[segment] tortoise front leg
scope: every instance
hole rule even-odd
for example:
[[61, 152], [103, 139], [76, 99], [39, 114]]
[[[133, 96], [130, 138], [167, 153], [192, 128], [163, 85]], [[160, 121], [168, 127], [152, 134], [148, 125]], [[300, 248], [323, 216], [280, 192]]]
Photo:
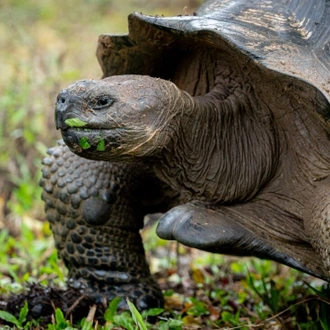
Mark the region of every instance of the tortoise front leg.
[[302, 265], [294, 258], [278, 250], [260, 239], [252, 232], [237, 222], [237, 214], [232, 211], [230, 207], [223, 207], [211, 208], [208, 204], [196, 203], [189, 203], [175, 207], [169, 211], [161, 218], [157, 229], [157, 233], [161, 238], [171, 240], [176, 240], [181, 243], [188, 246], [210, 252], [217, 253], [240, 256], [253, 256], [265, 259], [273, 260], [310, 274], [316, 275]]
[[163, 306], [163, 298], [160, 288], [150, 273], [139, 231], [143, 226], [143, 221], [145, 210], [137, 198], [141, 193], [141, 182], [143, 175], [137, 165], [128, 165], [114, 164], [107, 162], [86, 160], [75, 155], [60, 141], [58, 146], [48, 151], [49, 156], [43, 160], [43, 176], [41, 182], [43, 189], [42, 197], [46, 204], [46, 215], [52, 229], [59, 255], [69, 270], [68, 285], [79, 289], [99, 301], [103, 301], [104, 297], [109, 301], [118, 296], [123, 298], [120, 307], [125, 307], [126, 296], [141, 310]]

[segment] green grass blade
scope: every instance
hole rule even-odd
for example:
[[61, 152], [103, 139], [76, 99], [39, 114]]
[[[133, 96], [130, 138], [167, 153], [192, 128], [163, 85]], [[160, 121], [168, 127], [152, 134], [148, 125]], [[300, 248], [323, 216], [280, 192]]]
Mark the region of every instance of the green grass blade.
[[82, 330], [91, 330], [93, 326], [93, 322], [91, 321], [87, 321], [86, 318], [82, 326]]
[[147, 328], [144, 322], [141, 314], [140, 313], [136, 308], [133, 303], [130, 302], [128, 298], [127, 299], [127, 303], [132, 315], [134, 322], [139, 326], [140, 330], [147, 330]]
[[55, 319], [57, 324], [66, 323], [66, 322], [63, 312], [58, 308], [56, 308], [55, 315]]
[[164, 312], [164, 309], [162, 308], [153, 308], [142, 312], [142, 317], [145, 318], [151, 316], [156, 316]]
[[115, 315], [114, 320], [114, 324], [121, 326], [125, 329], [130, 330], [135, 330], [135, 329], [133, 325], [134, 321], [132, 318], [131, 314], [127, 312], [126, 314], [125, 312], [119, 315]]
[[18, 319], [21, 325], [26, 321], [26, 319], [28, 312], [28, 302], [26, 301], [25, 300], [24, 305], [21, 309], [19, 315], [19, 319]]
[[13, 315], [5, 311], [0, 311], [0, 318], [8, 322], [12, 323], [16, 326], [18, 327], [16, 328], [22, 329], [22, 327], [18, 319]]
[[118, 307], [119, 304], [122, 299], [123, 298], [117, 297], [110, 302], [108, 307], [106, 311], [105, 310], [104, 319], [108, 322], [114, 323], [114, 317], [117, 311]]

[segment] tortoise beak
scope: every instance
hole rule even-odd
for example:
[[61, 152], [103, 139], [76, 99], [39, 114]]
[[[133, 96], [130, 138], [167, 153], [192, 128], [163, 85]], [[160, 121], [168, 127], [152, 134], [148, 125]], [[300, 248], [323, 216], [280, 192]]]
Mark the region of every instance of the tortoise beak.
[[66, 119], [68, 119], [68, 109], [71, 107], [72, 103], [70, 100], [70, 95], [66, 92], [65, 91], [60, 93], [57, 97], [57, 99], [55, 107], [55, 121], [56, 129], [67, 130], [69, 127], [65, 122]]

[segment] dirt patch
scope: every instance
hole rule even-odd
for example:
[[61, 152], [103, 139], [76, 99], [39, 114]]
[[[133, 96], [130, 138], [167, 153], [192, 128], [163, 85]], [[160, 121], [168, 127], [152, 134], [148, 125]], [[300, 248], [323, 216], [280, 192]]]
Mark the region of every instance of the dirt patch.
[[[5, 297], [0, 297], [0, 309], [7, 311], [18, 318], [21, 309], [26, 301], [28, 302], [29, 310], [27, 318], [27, 321], [34, 320], [40, 320], [40, 326], [47, 328], [47, 325], [52, 323], [52, 319], [56, 308], [60, 308], [65, 316], [66, 319], [70, 319], [73, 324], [76, 323], [84, 317], [87, 317], [89, 311], [92, 306], [96, 305], [95, 321], [97, 319], [100, 324], [104, 323], [103, 315], [107, 307], [107, 301], [103, 304], [98, 304], [91, 298], [82, 294], [78, 290], [72, 289], [63, 290], [63, 289], [48, 287], [44, 287], [38, 284], [34, 284], [27, 289], [23, 293], [12, 295]], [[0, 319], [0, 326], [7, 324], [2, 320]]]

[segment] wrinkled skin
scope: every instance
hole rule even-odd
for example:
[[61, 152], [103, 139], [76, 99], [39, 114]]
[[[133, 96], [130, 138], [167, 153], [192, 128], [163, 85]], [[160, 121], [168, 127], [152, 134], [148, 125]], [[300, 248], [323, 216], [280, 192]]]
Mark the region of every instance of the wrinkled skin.
[[42, 197], [46, 204], [46, 214], [54, 236], [59, 255], [69, 270], [68, 285], [94, 298], [96, 302], [105, 303], [118, 296], [122, 298], [119, 308], [125, 308], [127, 296], [141, 310], [163, 306], [163, 298], [159, 286], [151, 276], [139, 232], [142, 227], [145, 214], [166, 209], [172, 203], [173, 197], [164, 193], [166, 189], [157, 179], [153, 177], [147, 169], [137, 164], [112, 164], [108, 162], [97, 162], [84, 159], [75, 155], [61, 141], [58, 146], [48, 150], [49, 156], [43, 160], [43, 176], [40, 183], [43, 188]]
[[[329, 240], [327, 226], [328, 202], [322, 196], [327, 195], [327, 183], [330, 172], [330, 144], [327, 130], [314, 114], [314, 107], [321, 109], [329, 105], [316, 91], [305, 96], [300, 94], [296, 82], [290, 78], [276, 79], [255, 65], [246, 75], [240, 68], [230, 68], [231, 63], [223, 63], [217, 68], [215, 85], [206, 94], [193, 97], [177, 88], [174, 83], [161, 79], [135, 75], [114, 76], [98, 81], [79, 81], [65, 89], [58, 97], [56, 108], [56, 122], [65, 142], [74, 153], [95, 160], [142, 162], [151, 167], [156, 175], [174, 190], [178, 192], [185, 203], [167, 212], [159, 224], [158, 233], [163, 238], [176, 240], [190, 246], [213, 252], [241, 255], [254, 255], [275, 260], [325, 279], [330, 279], [330, 259], [327, 252]], [[84, 124], [82, 128], [67, 120], [78, 117]], [[102, 139], [102, 149], [98, 145]]]
[[[187, 94], [177, 89], [175, 85], [163, 80], [140, 76], [120, 76], [107, 78], [101, 81], [82, 81], [74, 84], [58, 96], [57, 119], [57, 127], [62, 129], [62, 133], [65, 143], [75, 152], [89, 158], [98, 160], [129, 161], [140, 159], [151, 162], [158, 176], [169, 183], [176, 191], [180, 191], [186, 195], [186, 199], [195, 199], [225, 203], [245, 200], [251, 198], [273, 175], [278, 162], [278, 148], [276, 129], [273, 125], [272, 114], [266, 109], [265, 113], [258, 109], [248, 114], [244, 111], [238, 111], [232, 118], [231, 113], [218, 116], [214, 109], [217, 105], [215, 97], [222, 98], [221, 91], [216, 91], [204, 99], [193, 99]], [[236, 136], [249, 134], [251, 148], [255, 150], [253, 154], [243, 145], [244, 141], [239, 141], [241, 150], [237, 153], [230, 154], [229, 146], [223, 145], [216, 153], [217, 142], [206, 150], [202, 139], [206, 129], [209, 136], [204, 137], [222, 141], [227, 138], [228, 130], [215, 130], [214, 120], [223, 121], [228, 125]], [[81, 130], [64, 124], [67, 119], [77, 117], [87, 124]], [[234, 96], [223, 102], [224, 112], [230, 112], [230, 102], [235, 102], [234, 106], [241, 107]], [[105, 148], [101, 151], [97, 150], [100, 139], [104, 139]], [[91, 147], [85, 149], [81, 147], [83, 139], [87, 139]], [[184, 169], [178, 174], [178, 161]], [[103, 106], [97, 104], [105, 99], [109, 100]], [[230, 189], [237, 181], [241, 181], [234, 190]], [[203, 156], [209, 160], [209, 164], [202, 163]], [[230, 172], [226, 168], [228, 163], [233, 167]], [[214, 181], [221, 182], [221, 188]], [[235, 121], [239, 122], [240, 126], [236, 125]], [[255, 167], [249, 166], [253, 162]], [[259, 119], [260, 115], [266, 117]]]

